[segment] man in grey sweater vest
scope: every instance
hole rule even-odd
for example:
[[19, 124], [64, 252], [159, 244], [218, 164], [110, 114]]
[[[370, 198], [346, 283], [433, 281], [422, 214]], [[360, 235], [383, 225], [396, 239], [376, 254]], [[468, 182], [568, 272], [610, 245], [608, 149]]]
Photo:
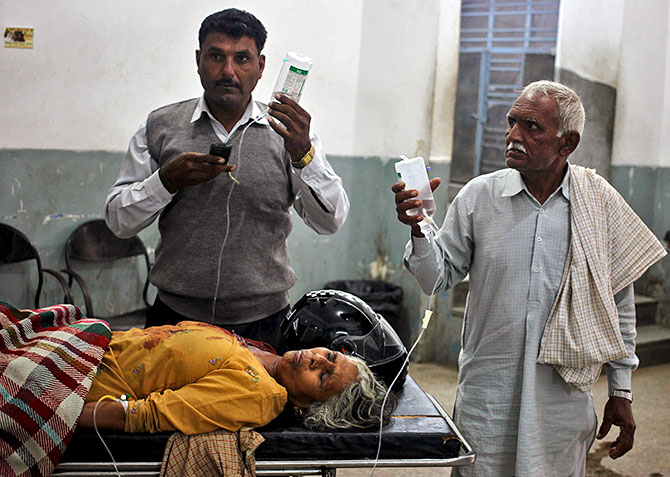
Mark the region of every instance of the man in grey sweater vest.
[[[184, 320], [210, 322], [233, 330], [241, 336], [268, 342], [281, 353], [285, 347], [279, 327], [289, 308], [288, 291], [297, 279], [290, 265], [286, 242], [292, 227], [290, 212], [291, 205], [305, 223], [319, 234], [334, 234], [345, 221], [350, 205], [341, 181], [327, 161], [318, 137], [310, 131], [310, 115], [291, 98], [280, 94], [268, 107], [252, 100], [252, 93], [264, 70], [265, 58], [261, 53], [267, 34], [262, 24], [250, 12], [228, 9], [208, 16], [201, 25], [196, 60], [204, 93], [201, 97], [165, 106], [152, 112], [132, 138], [118, 178], [107, 196], [105, 218], [111, 230], [121, 238], [135, 235], [158, 218], [160, 238], [150, 276], [159, 293], [148, 314], [146, 326], [169, 324]], [[213, 142], [231, 144], [232, 152], [228, 161], [207, 152]]]

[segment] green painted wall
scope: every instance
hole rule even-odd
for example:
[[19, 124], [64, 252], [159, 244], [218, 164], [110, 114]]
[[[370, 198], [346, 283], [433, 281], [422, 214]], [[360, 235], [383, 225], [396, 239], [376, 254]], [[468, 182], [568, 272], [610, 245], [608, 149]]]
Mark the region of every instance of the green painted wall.
[[[402, 252], [408, 236], [408, 229], [396, 220], [391, 186], [396, 180], [392, 161], [377, 157], [356, 157], [330, 156], [330, 162], [342, 179], [351, 201], [351, 210], [347, 221], [338, 234], [320, 237], [296, 218], [289, 245], [292, 263], [299, 279], [291, 293], [292, 303], [307, 291], [320, 288], [328, 281], [346, 279], [385, 279], [403, 288], [405, 316], [418, 315], [420, 306], [423, 298], [413, 278], [402, 267]], [[108, 188], [117, 176], [123, 156], [120, 152], [89, 151], [83, 152], [45, 150], [0, 150], [0, 220], [19, 229], [31, 239], [41, 255], [44, 267], [61, 270], [64, 266], [64, 247], [68, 236], [78, 225], [90, 219], [103, 217], [103, 207]], [[141, 307], [141, 287], [143, 278], [136, 263], [131, 261], [107, 271], [94, 266], [85, 276], [92, 290], [96, 315], [107, 316]], [[0, 299], [22, 307], [32, 306], [34, 275], [31, 267], [12, 265], [3, 267], [0, 283]], [[56, 281], [48, 277], [41, 304], [61, 303], [63, 299]], [[158, 240], [157, 228], [155, 224], [139, 234], [152, 251]], [[401, 323], [399, 332], [404, 339], [417, 330], [419, 317]], [[448, 180], [448, 164], [433, 165], [431, 176]], [[442, 187], [437, 197], [443, 215], [446, 208], [446, 187]], [[80, 293], [74, 293], [77, 304], [84, 307]]]
[[[630, 166], [612, 166], [611, 173], [611, 183], [635, 211], [658, 237], [663, 239], [670, 230], [670, 168]], [[658, 322], [670, 326], [670, 256], [667, 256], [651, 267], [636, 283], [636, 292], [659, 299], [659, 312], [657, 318]], [[670, 243], [665, 243], [666, 247], [670, 247]]]
[[[342, 180], [351, 202], [351, 208], [347, 221], [337, 234], [330, 236], [318, 236], [298, 220], [294, 222], [294, 230], [291, 236], [290, 249], [292, 264], [298, 276], [298, 281], [290, 294], [295, 302], [304, 292], [321, 287], [328, 281], [347, 279], [382, 279], [402, 288], [404, 293], [402, 323], [393, 323], [406, 345], [418, 330], [423, 310], [427, 304], [427, 299], [421, 292], [413, 277], [402, 266], [402, 257], [405, 245], [409, 237], [409, 229], [397, 221], [393, 194], [389, 188], [397, 180], [393, 161], [377, 157], [351, 157], [336, 156], [328, 158]], [[441, 222], [447, 207], [448, 164], [432, 164], [430, 172], [430, 177], [440, 177], [444, 183], [436, 192], [436, 219]]]
[[663, 237], [666, 231], [670, 230], [670, 168], [633, 166], [620, 166], [612, 165], [610, 182], [620, 193], [629, 204], [658, 237]]
[[[346, 279], [382, 279], [401, 287], [405, 294], [401, 321], [394, 324], [407, 345], [418, 331], [422, 315], [429, 301], [420, 291], [414, 279], [402, 266], [402, 255], [408, 236], [408, 229], [397, 221], [390, 187], [395, 181], [394, 161], [379, 157], [330, 156], [330, 162], [342, 179], [351, 201], [351, 209], [347, 222], [336, 235], [319, 236], [297, 219], [289, 243], [292, 264], [299, 279], [290, 294], [293, 303], [307, 291], [320, 288], [328, 281]], [[103, 208], [107, 190], [117, 176], [124, 153], [97, 151], [78, 152], [45, 150], [0, 150], [0, 220], [21, 230], [31, 239], [40, 253], [45, 267], [59, 269], [64, 268], [63, 249], [68, 236], [82, 222], [103, 216]], [[670, 169], [613, 166], [611, 171], [612, 183], [656, 234], [661, 238], [670, 228]], [[112, 269], [91, 268], [85, 275], [93, 290], [96, 315], [107, 316], [140, 307], [143, 276], [136, 262], [126, 262]], [[438, 361], [455, 362], [460, 334], [460, 318], [448, 316], [449, 293], [439, 293], [435, 303], [435, 313], [426, 344], [416, 353]], [[0, 299], [24, 307], [32, 306], [34, 273], [24, 266], [3, 266], [0, 278]], [[662, 314], [670, 325], [670, 259], [666, 258], [650, 270], [639, 283], [640, 291], [662, 297]], [[437, 220], [441, 222], [447, 207], [448, 164], [433, 164], [429, 175], [442, 178], [444, 182], [437, 192]], [[54, 280], [48, 277], [41, 304], [62, 303], [62, 297]], [[158, 240], [156, 224], [139, 234], [152, 251]], [[74, 294], [78, 305], [83, 306], [80, 294]]]
[[[100, 151], [77, 152], [54, 150], [0, 150], [0, 221], [19, 229], [30, 238], [40, 254], [44, 267], [59, 270], [64, 268], [64, 247], [69, 234], [80, 224], [91, 219], [104, 217], [103, 210], [106, 193], [118, 174], [123, 154]], [[84, 274], [94, 294], [94, 309], [97, 316], [107, 316], [141, 307], [141, 289], [143, 277], [138, 276], [138, 268], [135, 261], [121, 262], [113, 271], [95, 268]], [[17, 306], [33, 306], [35, 278], [33, 263], [28, 266], [22, 264], [3, 267], [3, 274], [0, 283], [0, 298]], [[63, 298], [56, 280], [47, 275], [40, 305], [63, 302]], [[153, 226], [140, 234], [148, 246], [153, 248], [157, 240], [156, 226]], [[83, 301], [78, 288], [74, 287], [76, 303], [83, 307]]]

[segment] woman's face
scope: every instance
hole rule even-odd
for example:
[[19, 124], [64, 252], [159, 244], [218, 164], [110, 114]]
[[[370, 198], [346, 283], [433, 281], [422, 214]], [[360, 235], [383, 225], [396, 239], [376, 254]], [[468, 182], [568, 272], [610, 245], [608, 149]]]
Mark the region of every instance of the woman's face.
[[297, 406], [304, 407], [315, 401], [323, 402], [332, 396], [341, 392], [345, 387], [356, 379], [358, 372], [357, 368], [353, 361], [341, 353], [324, 348], [315, 348], [306, 350], [293, 350], [285, 353], [277, 367], [277, 381], [286, 388], [290, 399]]

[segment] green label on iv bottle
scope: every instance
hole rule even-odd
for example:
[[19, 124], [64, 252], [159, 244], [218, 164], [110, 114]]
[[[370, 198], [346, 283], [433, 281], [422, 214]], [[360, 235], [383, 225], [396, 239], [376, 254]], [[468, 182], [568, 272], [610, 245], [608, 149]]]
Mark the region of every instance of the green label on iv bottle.
[[308, 70], [306, 70], [300, 69], [294, 66], [290, 66], [289, 71], [293, 73], [305, 76], [307, 76], [308, 72]]
[[290, 67], [280, 91], [294, 99], [300, 97], [303, 87], [307, 77], [307, 72], [294, 67]]
[[273, 90], [273, 101], [275, 93], [281, 93], [286, 95], [296, 101], [299, 101], [307, 77], [312, 65], [312, 60], [308, 57], [295, 52], [289, 52], [283, 62], [282, 67]]

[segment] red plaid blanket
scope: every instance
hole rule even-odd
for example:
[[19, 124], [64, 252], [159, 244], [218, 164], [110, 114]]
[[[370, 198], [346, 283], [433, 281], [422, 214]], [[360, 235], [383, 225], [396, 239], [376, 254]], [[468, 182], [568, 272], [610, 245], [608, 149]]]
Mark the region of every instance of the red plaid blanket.
[[85, 399], [111, 336], [109, 325], [104, 321], [86, 318], [75, 306], [60, 305], [34, 310], [18, 310], [0, 301], [0, 476], [49, 476], [60, 459], [71, 439]]

